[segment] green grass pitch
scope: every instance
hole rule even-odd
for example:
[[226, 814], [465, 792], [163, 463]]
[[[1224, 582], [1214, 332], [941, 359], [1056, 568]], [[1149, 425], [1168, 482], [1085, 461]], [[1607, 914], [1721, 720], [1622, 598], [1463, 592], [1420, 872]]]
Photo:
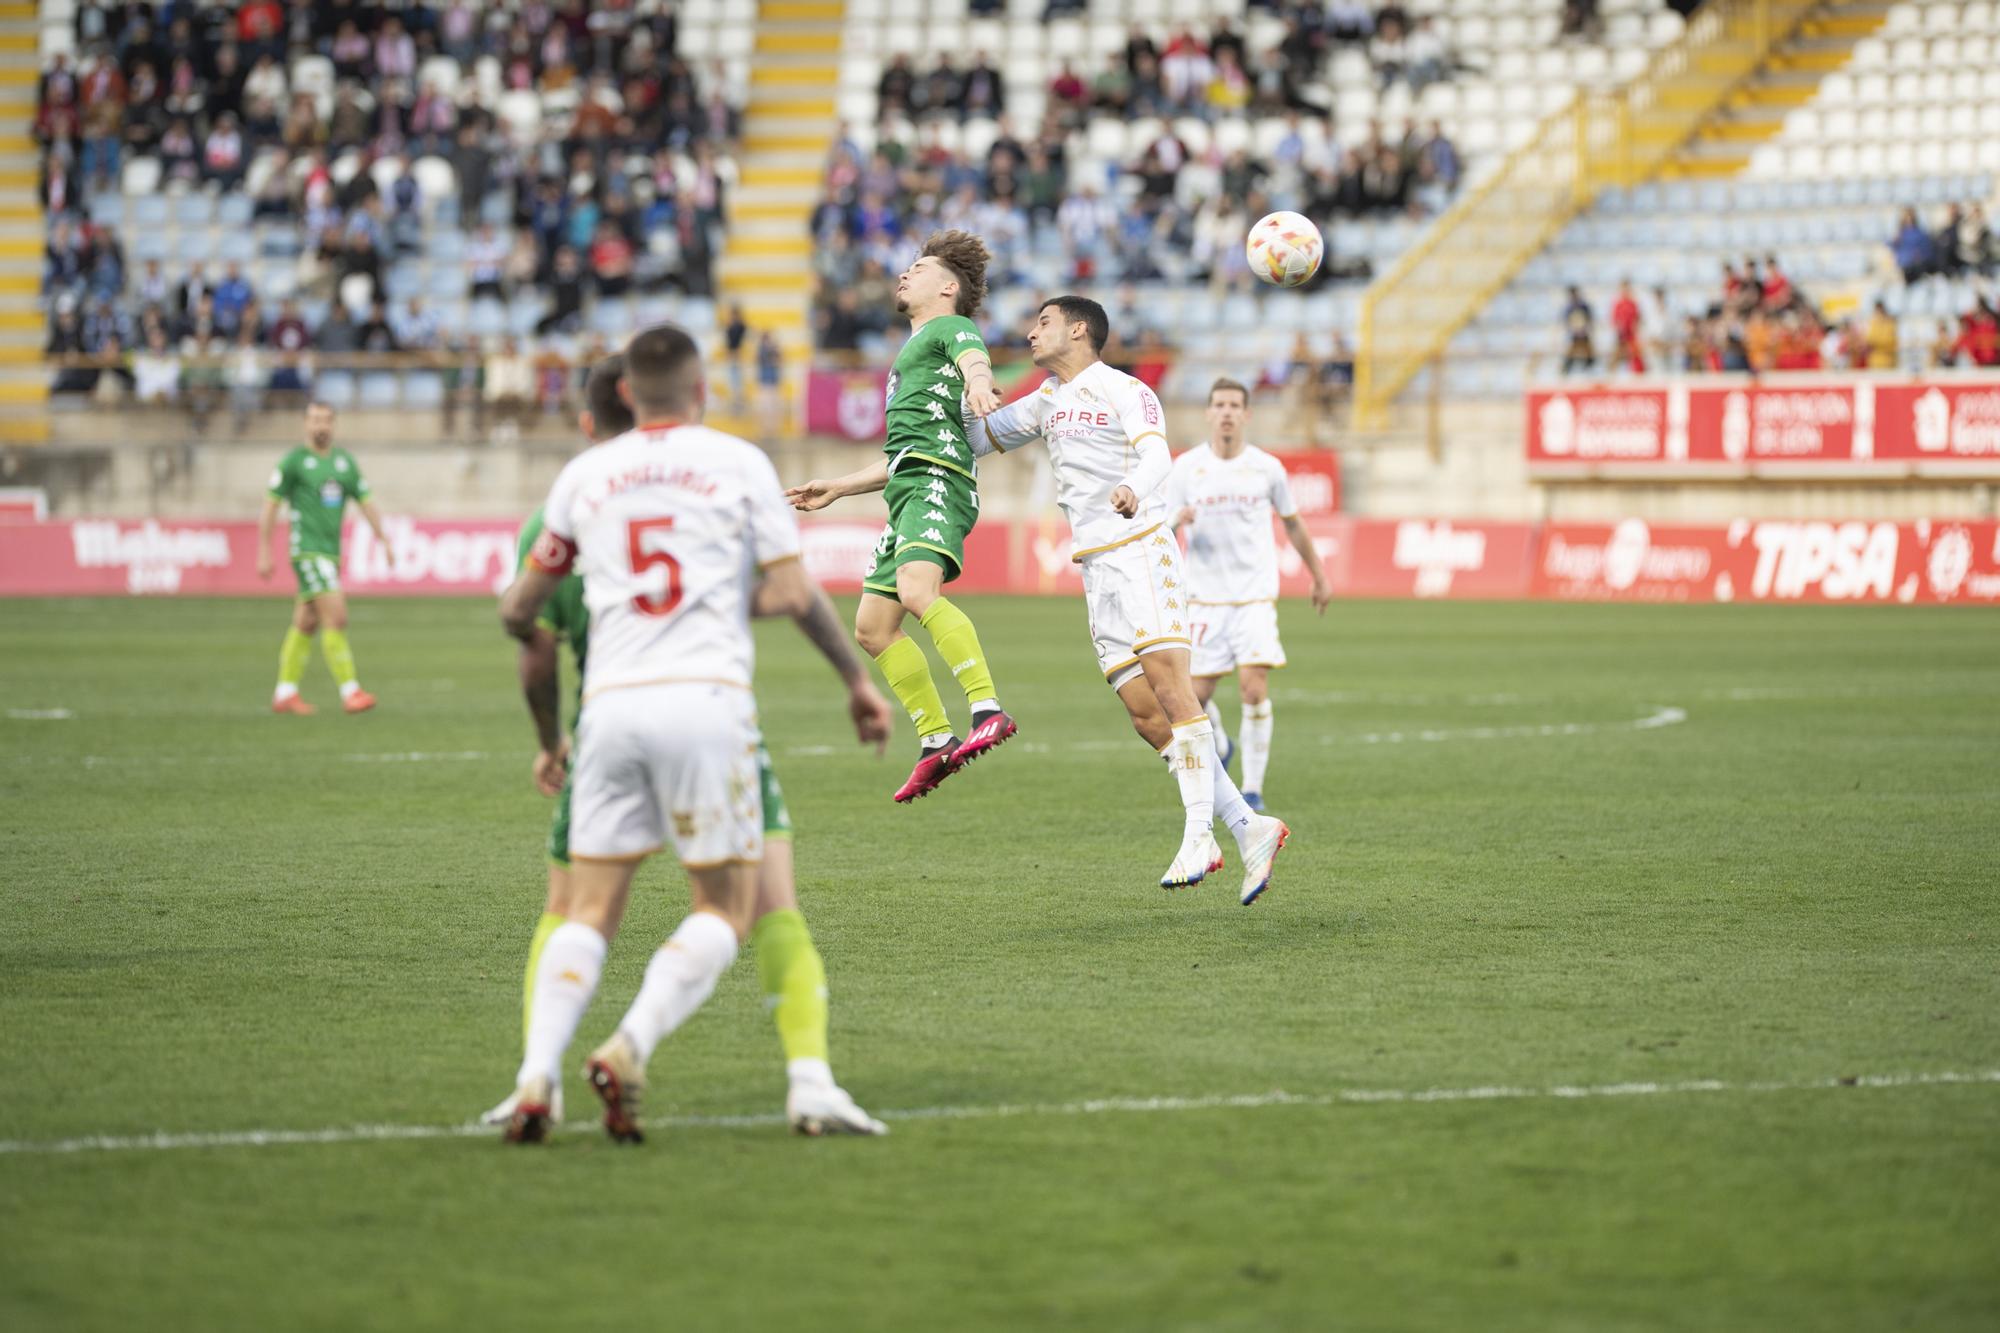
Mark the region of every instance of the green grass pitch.
[[[1319, 621], [1288, 605], [1269, 800], [1297, 831], [1263, 903], [1237, 907], [1235, 876], [1173, 896], [1153, 887], [1178, 839], [1176, 792], [1095, 675], [1078, 602], [968, 599], [1022, 737], [910, 810], [887, 800], [909, 764], [907, 729], [883, 761], [850, 744], [832, 676], [787, 625], [759, 627], [761, 712], [797, 822], [803, 899], [831, 975], [836, 1072], [895, 1132], [883, 1141], [799, 1141], [781, 1130], [781, 1058], [746, 960], [654, 1061], [650, 1143], [616, 1151], [584, 1123], [590, 1098], [572, 1073], [569, 1128], [545, 1151], [506, 1151], [489, 1136], [51, 1151], [78, 1137], [461, 1125], [506, 1091], [517, 1056], [521, 956], [540, 903], [547, 804], [533, 793], [510, 649], [487, 602], [357, 602], [352, 637], [378, 712], [346, 718], [315, 660], [309, 720], [264, 711], [285, 614], [282, 602], [0, 602], [0, 1141], [0, 1326], [11, 1330], [671, 1328], [1042, 1329], [1993, 1329], [2000, 1306], [2000, 616], [1948, 610], [1352, 603]], [[686, 898], [673, 866], [648, 868], [575, 1058], [607, 1032]], [[1868, 1086], [1873, 1076], [1966, 1076], [1966, 1082]], [[1523, 1096], [1359, 1097], [1489, 1088]]]

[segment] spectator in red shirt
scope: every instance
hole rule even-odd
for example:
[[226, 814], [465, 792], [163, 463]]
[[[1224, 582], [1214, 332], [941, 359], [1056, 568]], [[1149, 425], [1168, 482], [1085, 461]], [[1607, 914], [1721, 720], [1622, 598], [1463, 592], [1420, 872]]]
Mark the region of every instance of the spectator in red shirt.
[[1646, 367], [1640, 336], [1641, 315], [1628, 279], [1621, 282], [1611, 313], [1611, 322], [1617, 344], [1616, 359], [1625, 364], [1632, 373], [1644, 374]]
[[634, 251], [630, 241], [609, 222], [600, 222], [590, 249], [590, 262], [595, 275], [599, 295], [605, 297], [622, 297], [630, 288], [634, 262]]
[[1961, 317], [1959, 335], [1953, 348], [1959, 363], [1988, 368], [2000, 366], [2000, 315], [1983, 295], [1973, 309]]
[[1774, 255], [1766, 256], [1762, 296], [1766, 308], [1774, 312], [1781, 312], [1792, 304], [1794, 291], [1790, 279], [1781, 271], [1778, 260]]
[[284, 8], [274, 0], [249, 0], [236, 11], [236, 30], [238, 43], [254, 58], [257, 54], [268, 53], [275, 57], [280, 54], [285, 25]]

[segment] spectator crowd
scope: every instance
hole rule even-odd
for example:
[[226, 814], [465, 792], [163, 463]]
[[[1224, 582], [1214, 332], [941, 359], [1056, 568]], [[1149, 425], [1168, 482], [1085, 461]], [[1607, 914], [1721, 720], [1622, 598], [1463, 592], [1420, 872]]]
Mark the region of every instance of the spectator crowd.
[[[444, 350], [476, 357], [421, 296], [390, 295], [389, 270], [419, 253], [463, 255], [464, 284], [422, 284], [431, 292], [536, 306], [540, 337], [577, 334], [589, 299], [666, 288], [710, 296], [740, 120], [719, 64], [699, 73], [677, 54], [677, 20], [670, 0], [472, 5], [463, 0], [416, 0], [391, 7], [368, 0], [243, 0], [243, 4], [121, 4], [82, 0], [75, 15], [77, 63], [54, 55], [41, 73], [33, 132], [43, 159], [39, 192], [50, 220], [44, 270], [50, 354], [73, 362], [57, 379], [58, 391], [97, 386], [79, 357], [115, 363], [143, 397], [165, 396], [169, 356], [249, 377], [254, 358], [271, 389], [287, 389], [311, 376], [312, 355]], [[189, 259], [168, 272], [156, 257], [137, 266], [92, 197], [122, 188], [140, 194], [185, 190], [216, 196], [223, 225], [255, 227], [265, 258], [294, 266], [277, 291], [257, 291], [241, 262]], [[430, 244], [443, 231], [466, 233], [449, 249]]]
[[[1365, 48], [1383, 84], [1404, 80], [1417, 90], [1464, 67], [1424, 19], [1413, 21], [1401, 5], [1272, 3], [1286, 30], [1276, 45], [1253, 52], [1235, 23], [1221, 18], [1205, 34], [1183, 25], [1161, 40], [1140, 24], [1102, 69], [1086, 72], [1058, 60], [1038, 125], [1019, 127], [1009, 113], [1006, 83], [984, 52], [964, 63], [947, 51], [921, 66], [907, 52], [891, 55], [877, 83], [877, 121], [868, 148], [844, 126], [835, 138], [812, 223], [816, 244], [818, 342], [828, 350], [849, 350], [889, 334], [893, 276], [932, 228], [962, 226], [984, 235], [995, 252], [994, 283], [1021, 281], [1034, 269], [1064, 283], [1182, 281], [1236, 289], [1250, 283], [1240, 244], [1252, 221], [1273, 208], [1294, 208], [1322, 223], [1371, 216], [1424, 216], [1444, 208], [1463, 175], [1462, 158], [1439, 124], [1407, 125], [1393, 138], [1372, 121], [1354, 144], [1342, 147], [1323, 80], [1325, 61], [1341, 45]], [[1205, 138], [1198, 149], [1174, 125], [1184, 117], [1213, 125], [1255, 117], [1282, 123], [1266, 153]], [[1148, 124], [1130, 157], [1101, 173], [1079, 157], [1093, 121]], [[1331, 276], [1365, 276], [1366, 270], [1334, 254], [1324, 270]]]

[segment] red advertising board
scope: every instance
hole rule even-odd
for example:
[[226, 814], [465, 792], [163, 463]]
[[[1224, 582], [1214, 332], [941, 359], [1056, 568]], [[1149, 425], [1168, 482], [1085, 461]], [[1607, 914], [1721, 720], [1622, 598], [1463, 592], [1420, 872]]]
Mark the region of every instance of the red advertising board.
[[1533, 389], [1526, 394], [1525, 448], [1531, 470], [1542, 476], [1687, 475], [1730, 476], [2000, 474], [2000, 380], [1987, 377], [1926, 380], [1814, 376], [1681, 381], [1633, 387], [1562, 386]]
[[2000, 525], [1990, 521], [1921, 521], [1914, 523], [1807, 520], [1742, 520], [1724, 527], [1654, 526], [1636, 518], [1611, 525], [1551, 524], [1543, 530], [1532, 585], [1533, 595], [1560, 599], [1677, 602], [1778, 601], [1912, 603], [2000, 603]]
[[[1319, 514], [1305, 520], [1337, 596], [1561, 599], [1675, 602], [1750, 600], [1761, 601], [2000, 604], [2000, 524], [1990, 520], [1913, 522], [1744, 520], [1724, 526], [1655, 525], [1633, 518], [1614, 524], [1530, 524], [1428, 519], [1363, 520]], [[0, 524], [0, 596], [231, 595], [289, 596], [293, 581], [281, 558], [283, 533], [273, 538], [279, 566], [269, 582], [256, 577], [255, 523], [98, 519]], [[362, 524], [349, 525], [341, 575], [348, 590], [366, 595], [495, 595], [514, 566], [515, 524], [505, 520], [389, 519], [387, 549]], [[982, 522], [968, 540], [966, 570], [955, 592], [1080, 595], [1081, 579], [1063, 522], [1052, 514], [1043, 520]], [[834, 591], [853, 593], [881, 528], [875, 522], [814, 518], [803, 525], [804, 558], [814, 576]], [[1310, 590], [1303, 560], [1281, 538], [1278, 561], [1284, 596], [1302, 597]]]

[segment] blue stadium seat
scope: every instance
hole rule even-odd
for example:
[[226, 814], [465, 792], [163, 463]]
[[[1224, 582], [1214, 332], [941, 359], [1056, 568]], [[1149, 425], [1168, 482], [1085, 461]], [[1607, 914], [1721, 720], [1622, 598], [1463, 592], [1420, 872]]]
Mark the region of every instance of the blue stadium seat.
[[224, 227], [238, 229], [249, 227], [252, 218], [253, 204], [249, 197], [239, 191], [222, 196], [218, 203], [216, 211], [216, 223]]
[[444, 401], [445, 393], [443, 376], [433, 372], [408, 372], [403, 376], [402, 391], [402, 406], [411, 410], [440, 407]]
[[314, 384], [314, 394], [337, 408], [351, 407], [355, 394], [355, 376], [346, 370], [327, 370], [318, 375]]
[[172, 197], [171, 210], [174, 223], [182, 228], [205, 227], [211, 224], [215, 216], [214, 200], [204, 191], [197, 189]]
[[362, 408], [390, 409], [401, 405], [402, 397], [399, 375], [391, 372], [367, 372], [359, 377], [358, 403]]
[[126, 224], [135, 230], [144, 231], [158, 231], [167, 225], [169, 215], [168, 200], [157, 194], [149, 194], [135, 198]]

